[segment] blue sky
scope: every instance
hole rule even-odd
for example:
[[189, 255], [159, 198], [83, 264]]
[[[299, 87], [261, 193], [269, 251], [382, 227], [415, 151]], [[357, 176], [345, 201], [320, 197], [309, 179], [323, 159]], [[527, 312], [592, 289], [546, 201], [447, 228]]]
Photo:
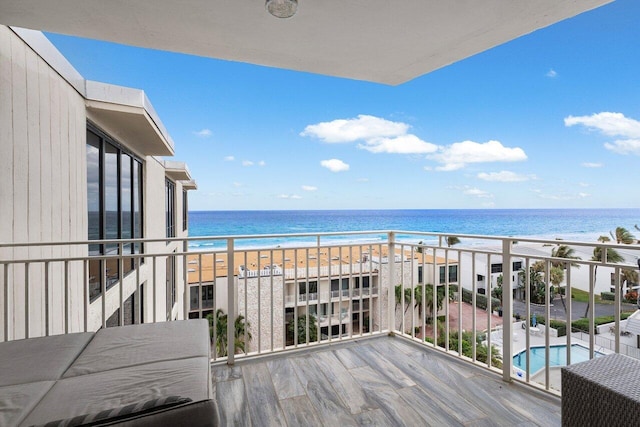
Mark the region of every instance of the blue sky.
[[186, 161], [199, 189], [190, 193], [190, 210], [280, 209], [495, 208], [640, 208], [640, 24], [640, 1], [618, 0], [613, 3], [536, 32], [395, 87], [390, 86], [145, 49], [50, 34], [49, 38], [86, 79], [143, 89], [177, 145], [174, 160]]

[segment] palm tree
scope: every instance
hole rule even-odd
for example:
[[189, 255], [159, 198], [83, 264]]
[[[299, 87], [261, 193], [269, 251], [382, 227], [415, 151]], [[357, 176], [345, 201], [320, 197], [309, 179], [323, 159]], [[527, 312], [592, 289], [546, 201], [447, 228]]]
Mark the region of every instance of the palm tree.
[[[558, 288], [560, 284], [564, 279], [564, 268], [558, 265], [559, 266], [552, 266], [550, 272], [549, 279], [555, 288]], [[560, 293], [560, 297], [563, 307], [566, 313], [566, 307], [562, 292], [558, 292]]]
[[630, 231], [623, 227], [616, 227], [615, 234], [612, 232], [610, 232], [612, 239], [616, 241], [619, 245], [621, 243], [624, 244], [634, 244], [635, 238]]
[[[433, 301], [434, 292], [433, 285], [428, 283], [424, 287], [424, 294], [425, 304], [430, 317], [434, 317], [433, 308], [434, 299]], [[418, 308], [418, 313], [420, 318], [422, 317], [423, 303], [423, 285], [417, 285], [414, 291], [415, 299], [415, 304], [414, 306]], [[436, 310], [438, 311], [442, 309], [445, 297], [445, 290], [443, 286], [439, 286], [436, 290]], [[449, 292], [452, 292], [451, 287]]]
[[[317, 320], [315, 316], [311, 315], [310, 314], [309, 319], [308, 336], [307, 333], [307, 328], [306, 324], [307, 320], [307, 315], [300, 315], [297, 320], [297, 340], [298, 344], [304, 344], [304, 343], [317, 341], [318, 335]], [[294, 332], [295, 326], [293, 320], [287, 324], [287, 335], [292, 341], [294, 338]]]
[[[544, 262], [539, 261], [530, 266], [529, 271], [529, 288], [531, 302], [536, 303], [544, 303], [545, 301], [546, 288], [542, 273], [544, 270]], [[525, 283], [526, 274], [527, 274], [525, 269], [519, 271], [520, 280]]]
[[[612, 263], [618, 263], [624, 260], [622, 256], [613, 248], [606, 248], [606, 261]], [[596, 247], [593, 251], [593, 255], [590, 261], [602, 262], [605, 252], [603, 252], [602, 247]], [[600, 236], [598, 240], [605, 243], [611, 240], [606, 236]], [[598, 265], [596, 265], [594, 269], [594, 283], [596, 283]], [[584, 315], [585, 319], [588, 315], [589, 307], [589, 303], [588, 301]]]
[[[228, 325], [227, 316], [222, 309], [218, 309], [215, 314], [215, 349], [217, 357], [227, 356], [228, 351], [227, 328]], [[253, 338], [249, 330], [250, 325], [242, 315], [238, 315], [235, 320], [234, 325], [234, 342], [235, 354], [244, 352], [246, 348], [245, 337], [248, 342]], [[210, 338], [213, 343], [214, 335], [214, 318], [212, 314], [208, 314], [206, 317], [209, 323]]]
[[[555, 258], [576, 259], [582, 259], [579, 257], [574, 255], [576, 250], [566, 245], [558, 245], [556, 248], [552, 249], [551, 256]], [[564, 271], [566, 264], [561, 262], [552, 262], [552, 270], [550, 273], [550, 279], [553, 284], [557, 287], [564, 279]], [[566, 313], [566, 305], [563, 297], [563, 293], [559, 291], [560, 297], [563, 307]], [[558, 271], [554, 272], [554, 268], [561, 268], [562, 276], [560, 277]], [[579, 269], [580, 265], [576, 263], [569, 264]], [[557, 284], [553, 281], [558, 279]]]
[[446, 239], [448, 247], [450, 247], [459, 243], [460, 243], [460, 239], [458, 237], [452, 236], [447, 236]]

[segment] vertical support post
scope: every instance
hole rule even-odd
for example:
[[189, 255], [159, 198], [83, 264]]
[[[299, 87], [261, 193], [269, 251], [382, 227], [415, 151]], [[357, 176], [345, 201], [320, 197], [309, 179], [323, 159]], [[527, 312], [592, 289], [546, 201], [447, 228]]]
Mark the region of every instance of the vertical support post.
[[[183, 241], [183, 249], [182, 247], [183, 255], [183, 308], [182, 319], [187, 319], [189, 310], [189, 295], [188, 270], [188, 259], [187, 255], [188, 251], [188, 242], [185, 238]], [[201, 299], [201, 295], [199, 295], [199, 299]], [[200, 265], [198, 269], [201, 269]], [[215, 270], [215, 263], [214, 268]]]
[[119, 326], [124, 326], [124, 265], [124, 261], [123, 257], [124, 251], [124, 244], [121, 240], [118, 244], [119, 246], [118, 253], [119, 287]]
[[622, 299], [621, 292], [621, 276], [620, 278], [621, 273], [620, 268], [616, 267], [614, 270], [615, 277], [614, 275], [615, 296], [614, 301], [615, 310], [614, 315], [614, 326], [616, 333], [614, 343], [615, 347], [615, 353], [620, 353], [620, 339], [621, 335], [620, 324], [621, 300]]
[[236, 314], [235, 311], [235, 296], [234, 261], [234, 238], [227, 238], [227, 288], [228, 305], [227, 318], [227, 342], [228, 346], [227, 353], [227, 365], [234, 365], [235, 347], [235, 337], [234, 330]]
[[[396, 306], [395, 297], [395, 232], [388, 232], [388, 263], [389, 267], [388, 272], [389, 272], [388, 283], [388, 324], [389, 332], [392, 333], [395, 329], [395, 304]], [[382, 264], [382, 253], [380, 253], [380, 261]]]
[[[512, 326], [512, 304], [513, 300], [512, 287], [513, 278], [512, 277], [512, 266], [511, 251], [512, 241], [509, 239], [504, 239], [502, 243], [503, 282], [502, 297], [503, 321], [503, 328], [502, 332], [503, 338], [503, 381], [510, 382], [513, 368], [512, 349], [512, 341], [513, 337]], [[487, 297], [490, 302], [490, 293]]]

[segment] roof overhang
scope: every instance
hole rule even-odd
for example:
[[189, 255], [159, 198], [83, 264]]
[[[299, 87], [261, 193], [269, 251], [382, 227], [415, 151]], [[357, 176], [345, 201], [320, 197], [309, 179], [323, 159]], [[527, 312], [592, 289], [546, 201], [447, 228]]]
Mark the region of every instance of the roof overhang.
[[144, 155], [155, 156], [170, 156], [174, 154], [174, 144], [143, 91], [135, 89], [91, 81], [86, 81], [85, 85], [87, 117], [112, 136], [127, 146]]
[[399, 84], [523, 35], [607, 3], [613, 0], [447, 0], [405, 0], [391, 2], [387, 0], [299, 0], [298, 14], [288, 19], [274, 18], [265, 11], [264, 0], [239, 1], [223, 0], [139, 0], [130, 2], [95, 0], [3, 0], [0, 4], [0, 24], [23, 27], [144, 47], [185, 53], [389, 84]]
[[177, 181], [188, 181], [192, 180], [190, 172], [186, 164], [183, 162], [164, 160], [163, 162], [165, 169], [165, 175], [171, 179]]
[[185, 181], [181, 181], [182, 187], [185, 190], [197, 190], [197, 186], [196, 181], [192, 179], [192, 180]]

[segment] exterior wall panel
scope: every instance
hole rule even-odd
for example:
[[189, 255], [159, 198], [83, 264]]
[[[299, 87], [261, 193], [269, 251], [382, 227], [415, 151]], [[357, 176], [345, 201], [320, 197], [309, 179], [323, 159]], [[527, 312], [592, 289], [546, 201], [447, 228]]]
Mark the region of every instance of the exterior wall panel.
[[[86, 184], [77, 170], [83, 163], [85, 132], [84, 106], [84, 101], [80, 94], [42, 60], [38, 55], [7, 27], [0, 27], [0, 49], [2, 73], [0, 79], [0, 108], [2, 158], [10, 161], [3, 161], [0, 179], [1, 215], [0, 242], [35, 242], [68, 240], [73, 237], [86, 239]], [[33, 263], [29, 267], [29, 336], [45, 335], [45, 313], [44, 264]], [[17, 339], [28, 335], [25, 329], [25, 267], [17, 265], [10, 268], [9, 280], [10, 306], [10, 336]], [[51, 268], [49, 297], [50, 305], [50, 333], [65, 332], [64, 311], [64, 270], [60, 264]], [[23, 259], [54, 255], [66, 256], [78, 254], [78, 249], [47, 249], [36, 248], [15, 248], [9, 257]], [[82, 297], [81, 265], [77, 264], [69, 269], [70, 286], [68, 296], [73, 307], [81, 307]], [[82, 310], [72, 310], [73, 318], [68, 330], [81, 330]]]

